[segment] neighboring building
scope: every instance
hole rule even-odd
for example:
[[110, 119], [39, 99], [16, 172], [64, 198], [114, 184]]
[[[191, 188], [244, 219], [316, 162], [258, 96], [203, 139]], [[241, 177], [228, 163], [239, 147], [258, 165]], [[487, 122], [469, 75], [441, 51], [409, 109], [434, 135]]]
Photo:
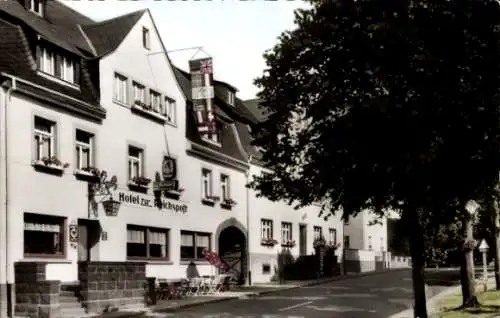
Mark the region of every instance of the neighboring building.
[[[268, 281], [271, 277], [276, 276], [278, 252], [284, 249], [289, 249], [292, 255], [296, 259], [301, 256], [314, 254], [313, 242], [317, 238], [322, 237], [331, 245], [338, 245], [336, 254], [340, 263], [342, 255], [342, 244], [341, 239], [343, 235], [342, 222], [339, 215], [330, 216], [327, 220], [319, 216], [321, 206], [316, 204], [297, 210], [284, 201], [274, 202], [262, 197], [257, 197], [256, 191], [249, 191], [249, 208], [251, 236], [250, 253], [252, 275], [253, 281]], [[250, 176], [260, 175], [264, 172], [270, 172], [260, 159], [261, 155], [255, 147], [251, 145], [250, 126], [239, 124], [238, 130], [250, 160], [250, 168], [249, 172]], [[266, 115], [259, 106], [259, 101], [254, 99], [245, 101], [242, 103], [254, 117], [256, 122], [260, 122], [266, 119]], [[273, 238], [279, 242], [275, 247], [265, 246], [262, 241], [269, 238]], [[291, 248], [285, 247], [287, 241], [293, 241], [296, 245]]]

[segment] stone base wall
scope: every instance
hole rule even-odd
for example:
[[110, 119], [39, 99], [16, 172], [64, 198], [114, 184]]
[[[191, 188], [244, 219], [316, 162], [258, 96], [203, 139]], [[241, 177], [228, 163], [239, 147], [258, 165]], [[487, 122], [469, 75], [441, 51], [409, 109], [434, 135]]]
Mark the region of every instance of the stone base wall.
[[80, 262], [78, 266], [78, 272], [80, 284], [80, 292], [82, 305], [86, 308], [88, 312], [94, 312], [99, 313], [123, 306], [132, 306], [145, 307], [147, 283], [145, 273], [145, 269], [146, 263], [128, 262]]
[[61, 318], [59, 297], [60, 291], [60, 281], [49, 281], [45, 280], [45, 276], [46, 264], [42, 263], [23, 263], [15, 263], [15, 298], [16, 296], [15, 312], [16, 316], [20, 316], [34, 318]]

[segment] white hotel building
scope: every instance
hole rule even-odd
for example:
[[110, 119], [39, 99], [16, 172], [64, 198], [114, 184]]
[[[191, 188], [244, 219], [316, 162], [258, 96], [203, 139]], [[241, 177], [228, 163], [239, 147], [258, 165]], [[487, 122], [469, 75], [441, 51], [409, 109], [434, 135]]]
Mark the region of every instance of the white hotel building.
[[[271, 247], [261, 245], [262, 238], [297, 242], [290, 250], [294, 256], [313, 254], [313, 238], [321, 233], [329, 240], [342, 242], [343, 227], [338, 218], [318, 218], [319, 206], [313, 206], [297, 211], [284, 203], [274, 203], [259, 197], [245, 186], [253, 174], [259, 174], [263, 169], [256, 159], [258, 155], [250, 144], [249, 126], [259, 119], [254, 102], [244, 103], [235, 96], [236, 89], [225, 83], [215, 81], [215, 102], [219, 133], [205, 140], [196, 133], [191, 103], [189, 74], [171, 64], [149, 10], [143, 10], [98, 23], [55, 1], [32, 0], [0, 1], [0, 224], [0, 284], [14, 284], [14, 264], [21, 262], [42, 262], [46, 264], [46, 279], [73, 282], [78, 280], [78, 262], [146, 262], [146, 275], [162, 278], [185, 278], [187, 265], [194, 261], [201, 275], [216, 273], [200, 253], [205, 247], [219, 252], [241, 276], [242, 283], [250, 270], [253, 282], [268, 282], [275, 275], [276, 257], [282, 244]], [[152, 185], [165, 157], [175, 158], [180, 191], [171, 191], [163, 200], [163, 208], [156, 208]], [[112, 216], [104, 210], [102, 202], [109, 201], [110, 196], [92, 195], [89, 191], [89, 166], [107, 172], [106, 182], [116, 175], [117, 188], [110, 190], [113, 199], [121, 202], [117, 216]], [[224, 204], [223, 199], [232, 199], [234, 204]], [[386, 233], [377, 234], [386, 240]]]

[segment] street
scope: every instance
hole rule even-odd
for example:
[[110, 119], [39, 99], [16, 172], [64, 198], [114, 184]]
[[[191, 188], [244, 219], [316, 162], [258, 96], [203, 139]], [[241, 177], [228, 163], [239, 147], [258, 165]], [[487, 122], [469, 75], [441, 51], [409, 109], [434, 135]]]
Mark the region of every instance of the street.
[[[318, 286], [300, 288], [262, 296], [203, 305], [179, 310], [171, 313], [162, 313], [159, 317], [266, 317], [272, 318], [287, 317], [294, 318], [305, 317], [318, 318], [322, 317], [349, 318], [379, 317], [386, 318], [412, 306], [412, 284], [409, 270], [354, 278], [342, 280]], [[431, 297], [445, 288], [445, 286], [428, 286], [427, 291], [427, 298]]]

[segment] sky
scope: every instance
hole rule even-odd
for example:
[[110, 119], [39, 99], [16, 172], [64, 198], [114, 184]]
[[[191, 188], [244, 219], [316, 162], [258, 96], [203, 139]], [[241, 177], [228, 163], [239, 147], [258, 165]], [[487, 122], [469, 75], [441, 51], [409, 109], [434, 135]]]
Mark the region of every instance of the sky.
[[[272, 48], [276, 44], [277, 38], [283, 31], [295, 28], [293, 10], [308, 6], [303, 1], [295, 0], [191, 0], [59, 0], [67, 5], [96, 21], [101, 21], [141, 9], [149, 8], [172, 62], [180, 68], [188, 70], [188, 62], [191, 58], [212, 57], [214, 75], [217, 80], [225, 81], [239, 89], [237, 96], [242, 99], [254, 98], [258, 90], [252, 83], [255, 78], [261, 76], [266, 66], [262, 56], [265, 51]], [[175, 50], [202, 46], [202, 51], [195, 49], [177, 51]]]

